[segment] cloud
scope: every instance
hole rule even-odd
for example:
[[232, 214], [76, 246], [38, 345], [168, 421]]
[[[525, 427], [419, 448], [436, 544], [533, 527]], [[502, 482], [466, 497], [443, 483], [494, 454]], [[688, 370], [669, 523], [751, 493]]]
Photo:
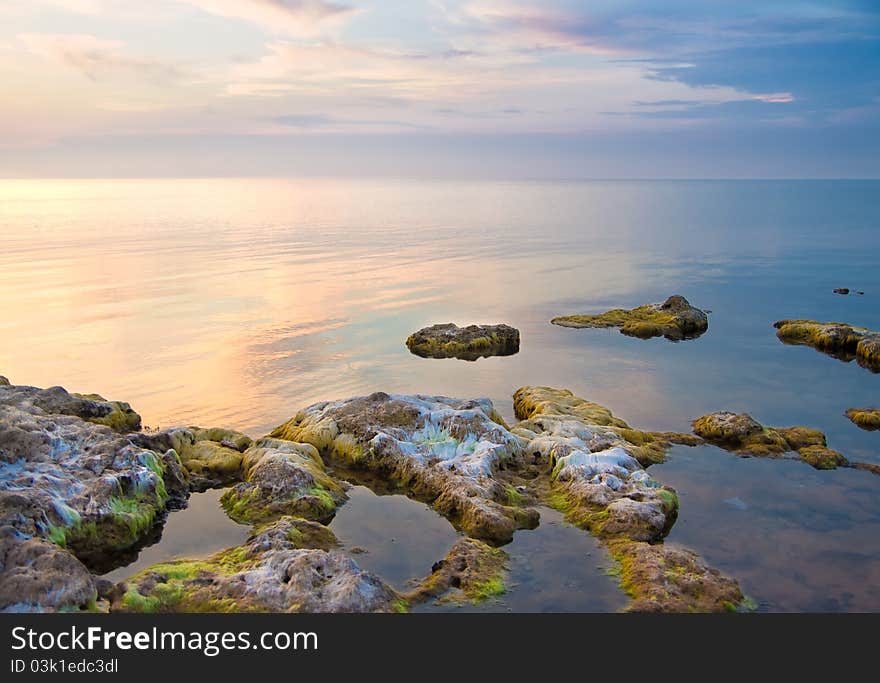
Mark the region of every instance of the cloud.
[[170, 63], [152, 59], [142, 59], [125, 55], [122, 51], [124, 45], [122, 41], [99, 38], [93, 35], [82, 34], [21, 33], [16, 37], [28, 52], [40, 58], [59, 63], [76, 70], [93, 80], [131, 70], [146, 79], [163, 82], [180, 77], [182, 73], [179, 67]]
[[295, 37], [313, 37], [321, 35], [324, 31], [351, 17], [358, 9], [350, 6], [324, 0], [180, 0], [211, 14], [224, 17], [239, 19], [252, 23], [273, 34], [284, 34]]

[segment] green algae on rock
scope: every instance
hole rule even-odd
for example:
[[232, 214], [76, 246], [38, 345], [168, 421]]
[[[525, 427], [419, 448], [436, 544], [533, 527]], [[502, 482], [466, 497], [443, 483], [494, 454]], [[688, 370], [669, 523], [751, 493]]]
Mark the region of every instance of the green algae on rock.
[[233, 520], [243, 523], [263, 523], [284, 515], [300, 517], [325, 523], [332, 519], [337, 507], [346, 497], [341, 485], [327, 474], [317, 449], [313, 445], [268, 438], [259, 441], [243, 454], [244, 480], [226, 491], [220, 500], [223, 508]]
[[694, 307], [681, 295], [672, 295], [663, 303], [643, 305], [633, 309], [614, 309], [601, 314], [559, 316], [552, 319], [550, 323], [565, 327], [582, 328], [598, 328], [619, 327], [622, 334], [645, 339], [662, 336], [672, 341], [677, 341], [699, 337], [708, 330], [708, 317], [705, 311]]
[[373, 574], [361, 570], [352, 558], [337, 548], [338, 542], [329, 529], [317, 523], [292, 517], [283, 518], [257, 529], [244, 545], [220, 552], [205, 560], [178, 560], [149, 567], [118, 587], [111, 611], [154, 612], [398, 612], [406, 603], [397, 593]]
[[538, 512], [508, 504], [507, 489], [494, 476], [499, 469], [517, 467], [522, 455], [521, 441], [496, 420], [493, 404], [487, 399], [466, 400], [424, 395], [395, 395], [379, 392], [368, 396], [315, 404], [305, 409], [271, 432], [270, 437], [311, 444], [326, 458], [341, 461], [345, 466], [373, 471], [431, 503], [434, 508], [470, 536], [498, 543], [508, 542], [516, 529], [532, 528], [538, 524]]
[[[137, 446], [132, 437], [93, 420], [110, 416], [118, 407], [94, 399], [75, 396], [56, 386], [50, 389], [5, 385], [0, 386], [0, 555], [7, 559], [0, 569], [0, 583], [17, 580], [30, 570], [15, 563], [35, 561], [49, 573], [33, 584], [33, 590], [21, 590], [14, 595], [16, 608], [42, 611], [83, 608], [87, 605], [75, 601], [92, 591], [85, 566], [103, 567], [122, 551], [138, 545], [170, 505], [181, 504], [188, 494], [186, 476], [174, 451], [155, 451]], [[76, 590], [41, 590], [48, 585], [66, 585], [65, 575], [52, 575], [55, 571], [67, 573]]]
[[626, 611], [647, 612], [703, 612], [734, 611], [743, 610], [746, 600], [737, 582], [708, 566], [695, 552], [670, 544], [654, 545], [642, 542], [612, 541], [608, 545], [611, 555], [620, 564], [620, 578], [621, 586], [633, 600]]
[[[679, 501], [676, 492], [653, 479], [633, 455], [641, 447], [626, 440], [626, 433], [642, 434], [614, 416], [608, 409], [575, 396], [570, 391], [543, 387], [521, 387], [514, 395], [514, 408], [521, 421], [511, 430], [527, 442], [524, 451], [533, 463], [550, 471], [550, 486], [545, 496], [546, 502], [564, 513], [569, 521], [588, 530], [604, 542], [620, 566], [621, 586], [634, 598], [629, 610], [670, 611], [725, 611], [730, 604], [739, 604], [743, 598], [736, 582], [709, 568], [693, 553], [659, 543], [677, 519]], [[658, 566], [676, 571], [657, 571]]]
[[693, 422], [694, 432], [707, 441], [725, 449], [742, 455], [760, 457], [778, 457], [789, 452], [797, 452], [800, 458], [817, 469], [833, 469], [850, 465], [847, 459], [838, 452], [828, 448], [825, 435], [821, 431], [804, 427], [773, 428], [763, 426], [748, 414], [719, 411], [699, 418]]
[[[701, 444], [703, 440], [691, 434], [671, 432], [652, 432], [633, 429], [623, 420], [615, 416], [605, 407], [576, 396], [569, 390], [546, 387], [526, 387], [518, 390], [514, 395], [514, 409], [518, 418], [524, 421], [544, 415], [568, 416], [585, 424], [604, 427], [609, 427], [608, 431], [618, 436], [620, 441], [626, 442], [628, 450], [642, 466], [663, 462], [668, 449], [674, 444], [693, 446]], [[534, 434], [527, 426], [521, 423], [519, 428], [528, 430], [526, 438], [532, 439]], [[551, 439], [549, 444], [559, 444], [558, 440]]]
[[820, 322], [809, 320], [781, 320], [774, 323], [778, 337], [783, 343], [791, 345], [806, 345], [845, 362], [856, 360], [858, 364], [875, 373], [880, 372], [880, 332], [853, 326], [844, 323]]
[[422, 357], [439, 358], [454, 358], [471, 361], [484, 357], [513, 355], [519, 351], [520, 341], [520, 331], [506, 324], [492, 325], [473, 325], [461, 327], [451, 323], [430, 326], [417, 331], [408, 337], [406, 344], [411, 352]]
[[880, 430], [880, 409], [872, 408], [867, 408], [863, 409], [850, 409], [845, 412], [846, 416], [855, 424], [861, 428], [869, 431]]
[[191, 427], [187, 428], [173, 428], [147, 434], [140, 434], [135, 438], [140, 445], [156, 450], [173, 449], [179, 456], [190, 477], [191, 490], [198, 491], [229, 484], [241, 480], [242, 472], [243, 452], [252, 445], [252, 440], [242, 433], [227, 429], [213, 428]]
[[472, 538], [463, 538], [456, 543], [443, 559], [434, 564], [430, 575], [421, 581], [417, 589], [405, 596], [409, 603], [417, 603], [436, 598], [438, 603], [455, 602], [471, 602], [477, 604], [491, 598], [502, 594], [506, 591], [505, 582], [507, 555], [504, 551]]

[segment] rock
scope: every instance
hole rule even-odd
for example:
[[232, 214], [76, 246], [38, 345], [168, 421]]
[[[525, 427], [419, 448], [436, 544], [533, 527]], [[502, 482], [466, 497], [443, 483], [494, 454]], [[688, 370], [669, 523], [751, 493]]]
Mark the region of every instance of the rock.
[[850, 292], [849, 288], [835, 288], [832, 293], [843, 295], [848, 295]]
[[439, 324], [424, 328], [410, 335], [405, 343], [411, 352], [422, 357], [443, 358], [455, 358], [472, 361], [482, 357], [511, 355], [519, 352], [520, 334], [518, 330], [505, 324], [493, 325], [473, 325], [461, 327], [451, 323]]
[[618, 541], [609, 544], [610, 553], [621, 565], [621, 585], [633, 600], [626, 611], [637, 612], [706, 612], [735, 611], [743, 609], [745, 599], [736, 581], [708, 566], [692, 551], [670, 544], [655, 545], [639, 542]]
[[846, 416], [855, 424], [861, 428], [867, 430], [876, 430], [880, 429], [880, 409], [850, 409], [845, 412]]
[[[604, 407], [573, 395], [570, 391], [543, 387], [522, 387], [514, 395], [515, 413], [522, 420], [511, 431], [526, 440], [525, 455], [535, 468], [550, 468], [550, 486], [546, 501], [565, 513], [568, 520], [588, 530], [603, 541], [621, 568], [621, 585], [633, 598], [630, 610], [675, 611], [720, 611], [737, 606], [743, 597], [735, 581], [708, 567], [693, 552], [659, 544], [676, 520], [679, 504], [676, 492], [652, 478], [635, 457], [646, 434], [657, 441], [649, 443], [658, 448], [669, 447], [668, 437], [683, 437], [687, 435], [659, 434], [634, 430]], [[701, 439], [681, 438], [680, 443], [691, 444], [702, 443]], [[635, 442], [627, 440], [636, 434]]]
[[[175, 454], [146, 449], [132, 443], [133, 434], [119, 433], [123, 422], [130, 425], [134, 422], [121, 407], [128, 404], [110, 404], [69, 394], [59, 387], [44, 390], [32, 387], [2, 386], [0, 390], [0, 527], [8, 527], [25, 538], [44, 538], [68, 549], [90, 568], [103, 567], [120, 551], [138, 545], [165, 510], [170, 500], [169, 487], [178, 488], [181, 471], [174, 467]], [[116, 430], [101, 423], [107, 417]]]
[[271, 437], [313, 445], [324, 457], [342, 461], [346, 466], [371, 470], [431, 502], [434, 508], [471, 536], [499, 543], [508, 542], [517, 528], [532, 528], [538, 524], [537, 512], [507, 504], [507, 490], [493, 475], [501, 468], [515, 467], [522, 456], [521, 441], [506, 429], [488, 399], [465, 400], [423, 395], [391, 395], [380, 392], [369, 396], [314, 404], [271, 432]]
[[152, 566], [126, 582], [112, 606], [112, 611], [161, 612], [382, 612], [406, 611], [406, 602], [376, 576], [360, 569], [355, 561], [336, 547], [338, 543], [330, 530], [317, 523], [291, 517], [285, 517], [257, 530], [243, 546], [220, 552], [206, 560], [181, 560]]
[[552, 504], [566, 513], [569, 519], [600, 537], [622, 536], [636, 540], [656, 541], [663, 537], [674, 522], [677, 514], [678, 498], [673, 490], [663, 487], [644, 470], [633, 454], [640, 447], [627, 441], [615, 428], [629, 429], [625, 422], [613, 416], [608, 409], [575, 396], [568, 391], [541, 387], [522, 387], [514, 395], [515, 414], [523, 420], [512, 429], [514, 433], [526, 439], [525, 453], [536, 463], [547, 463], [553, 482]]
[[173, 428], [137, 436], [137, 444], [156, 450], [173, 449], [178, 455], [189, 476], [190, 488], [195, 491], [202, 491], [211, 488], [227, 485], [241, 480], [243, 475], [242, 470], [243, 453], [253, 442], [247, 435], [227, 429], [213, 428], [190, 427], [188, 428]]
[[694, 432], [707, 441], [727, 450], [743, 455], [749, 455], [759, 457], [777, 457], [789, 452], [797, 452], [803, 460], [817, 469], [832, 469], [850, 464], [841, 454], [828, 448], [825, 435], [821, 431], [804, 427], [773, 428], [764, 426], [746, 413], [738, 414], [722, 411], [699, 417], [693, 424]]
[[49, 541], [38, 538], [27, 538], [7, 525], [0, 529], [0, 612], [29, 612], [64, 611], [90, 609], [97, 599], [98, 595], [94, 578], [87, 568], [68, 551]]
[[326, 473], [322, 460], [314, 446], [275, 439], [263, 439], [244, 453], [243, 459], [244, 481], [227, 490], [221, 498], [221, 504], [231, 518], [242, 523], [264, 523], [285, 515], [290, 515], [327, 523], [334, 517], [336, 508], [346, 497], [341, 485]]
[[[694, 435], [669, 432], [647, 432], [631, 428], [625, 421], [615, 416], [605, 407], [578, 397], [568, 390], [545, 387], [529, 387], [518, 390], [514, 395], [514, 407], [517, 417], [524, 421], [535, 419], [536, 432], [529, 429], [529, 424], [521, 423], [513, 430], [540, 448], [531, 455], [536, 456], [551, 446], [557, 446], [561, 443], [557, 435], [545, 441], [534, 439], [539, 433], [554, 430], [561, 416], [569, 416], [584, 425], [610, 428], [598, 431], [605, 435], [607, 443], [626, 443], [626, 447], [643, 467], [664, 461], [666, 453], [672, 444], [695, 446], [703, 441]], [[540, 421], [548, 415], [550, 421]]]
[[434, 564], [430, 575], [421, 581], [416, 590], [405, 596], [408, 602], [413, 603], [439, 598], [438, 602], [466, 602], [479, 603], [505, 592], [505, 578], [507, 556], [505, 552], [476, 539], [467, 538], [457, 541], [445, 558]]
[[705, 311], [695, 308], [683, 296], [673, 295], [661, 304], [648, 304], [630, 310], [622, 309], [614, 309], [598, 315], [577, 315], [554, 317], [550, 323], [566, 327], [583, 328], [598, 328], [619, 327], [622, 334], [646, 339], [661, 336], [673, 341], [696, 338], [708, 330], [708, 317]]
[[841, 323], [824, 323], [808, 320], [781, 320], [774, 323], [778, 337], [783, 343], [791, 345], [806, 345], [848, 363], [854, 359], [863, 367], [873, 372], [880, 372], [880, 332]]

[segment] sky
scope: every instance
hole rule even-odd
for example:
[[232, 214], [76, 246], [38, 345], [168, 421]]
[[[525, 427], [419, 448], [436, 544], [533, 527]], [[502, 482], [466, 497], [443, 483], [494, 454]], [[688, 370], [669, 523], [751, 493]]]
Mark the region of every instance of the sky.
[[533, 178], [619, 178], [880, 177], [880, 0], [737, 0], [593, 0], [149, 0], [0, 0], [0, 177], [277, 176], [389, 176]]

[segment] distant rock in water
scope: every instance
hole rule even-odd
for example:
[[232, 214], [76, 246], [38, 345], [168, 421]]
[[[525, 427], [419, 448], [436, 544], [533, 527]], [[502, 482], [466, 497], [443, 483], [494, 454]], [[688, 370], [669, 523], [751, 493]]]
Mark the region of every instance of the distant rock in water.
[[869, 431], [880, 430], [880, 409], [848, 409], [845, 414], [852, 422], [861, 428]]
[[732, 412], [721, 411], [704, 416], [694, 421], [693, 428], [695, 433], [712, 444], [744, 456], [765, 457], [779, 457], [788, 452], [797, 452], [801, 459], [817, 469], [826, 470], [851, 465], [843, 455], [827, 447], [825, 434], [821, 431], [804, 427], [773, 428], [764, 426], [746, 413], [737, 414]]
[[864, 295], [864, 291], [860, 291], [856, 290], [854, 291], [847, 288], [834, 288], [833, 293], [841, 295], [848, 295], [852, 293], [860, 295]]
[[474, 361], [481, 357], [513, 355], [519, 351], [520, 341], [520, 333], [517, 329], [505, 324], [493, 325], [474, 325], [460, 327], [452, 323], [439, 324], [424, 328], [410, 335], [405, 343], [411, 352], [422, 357], [441, 358], [455, 358], [463, 360]]
[[854, 359], [863, 367], [875, 373], [880, 372], [880, 332], [875, 331], [842, 323], [828, 322], [820, 322], [809, 320], [780, 320], [773, 324], [778, 331], [777, 336], [783, 343], [791, 345], [805, 345], [848, 363]]
[[708, 317], [705, 311], [694, 307], [681, 295], [673, 295], [661, 304], [648, 304], [632, 309], [614, 309], [601, 314], [561, 316], [552, 319], [551, 323], [565, 327], [582, 328], [598, 328], [619, 327], [622, 334], [645, 339], [662, 336], [672, 341], [697, 338], [708, 330]]

